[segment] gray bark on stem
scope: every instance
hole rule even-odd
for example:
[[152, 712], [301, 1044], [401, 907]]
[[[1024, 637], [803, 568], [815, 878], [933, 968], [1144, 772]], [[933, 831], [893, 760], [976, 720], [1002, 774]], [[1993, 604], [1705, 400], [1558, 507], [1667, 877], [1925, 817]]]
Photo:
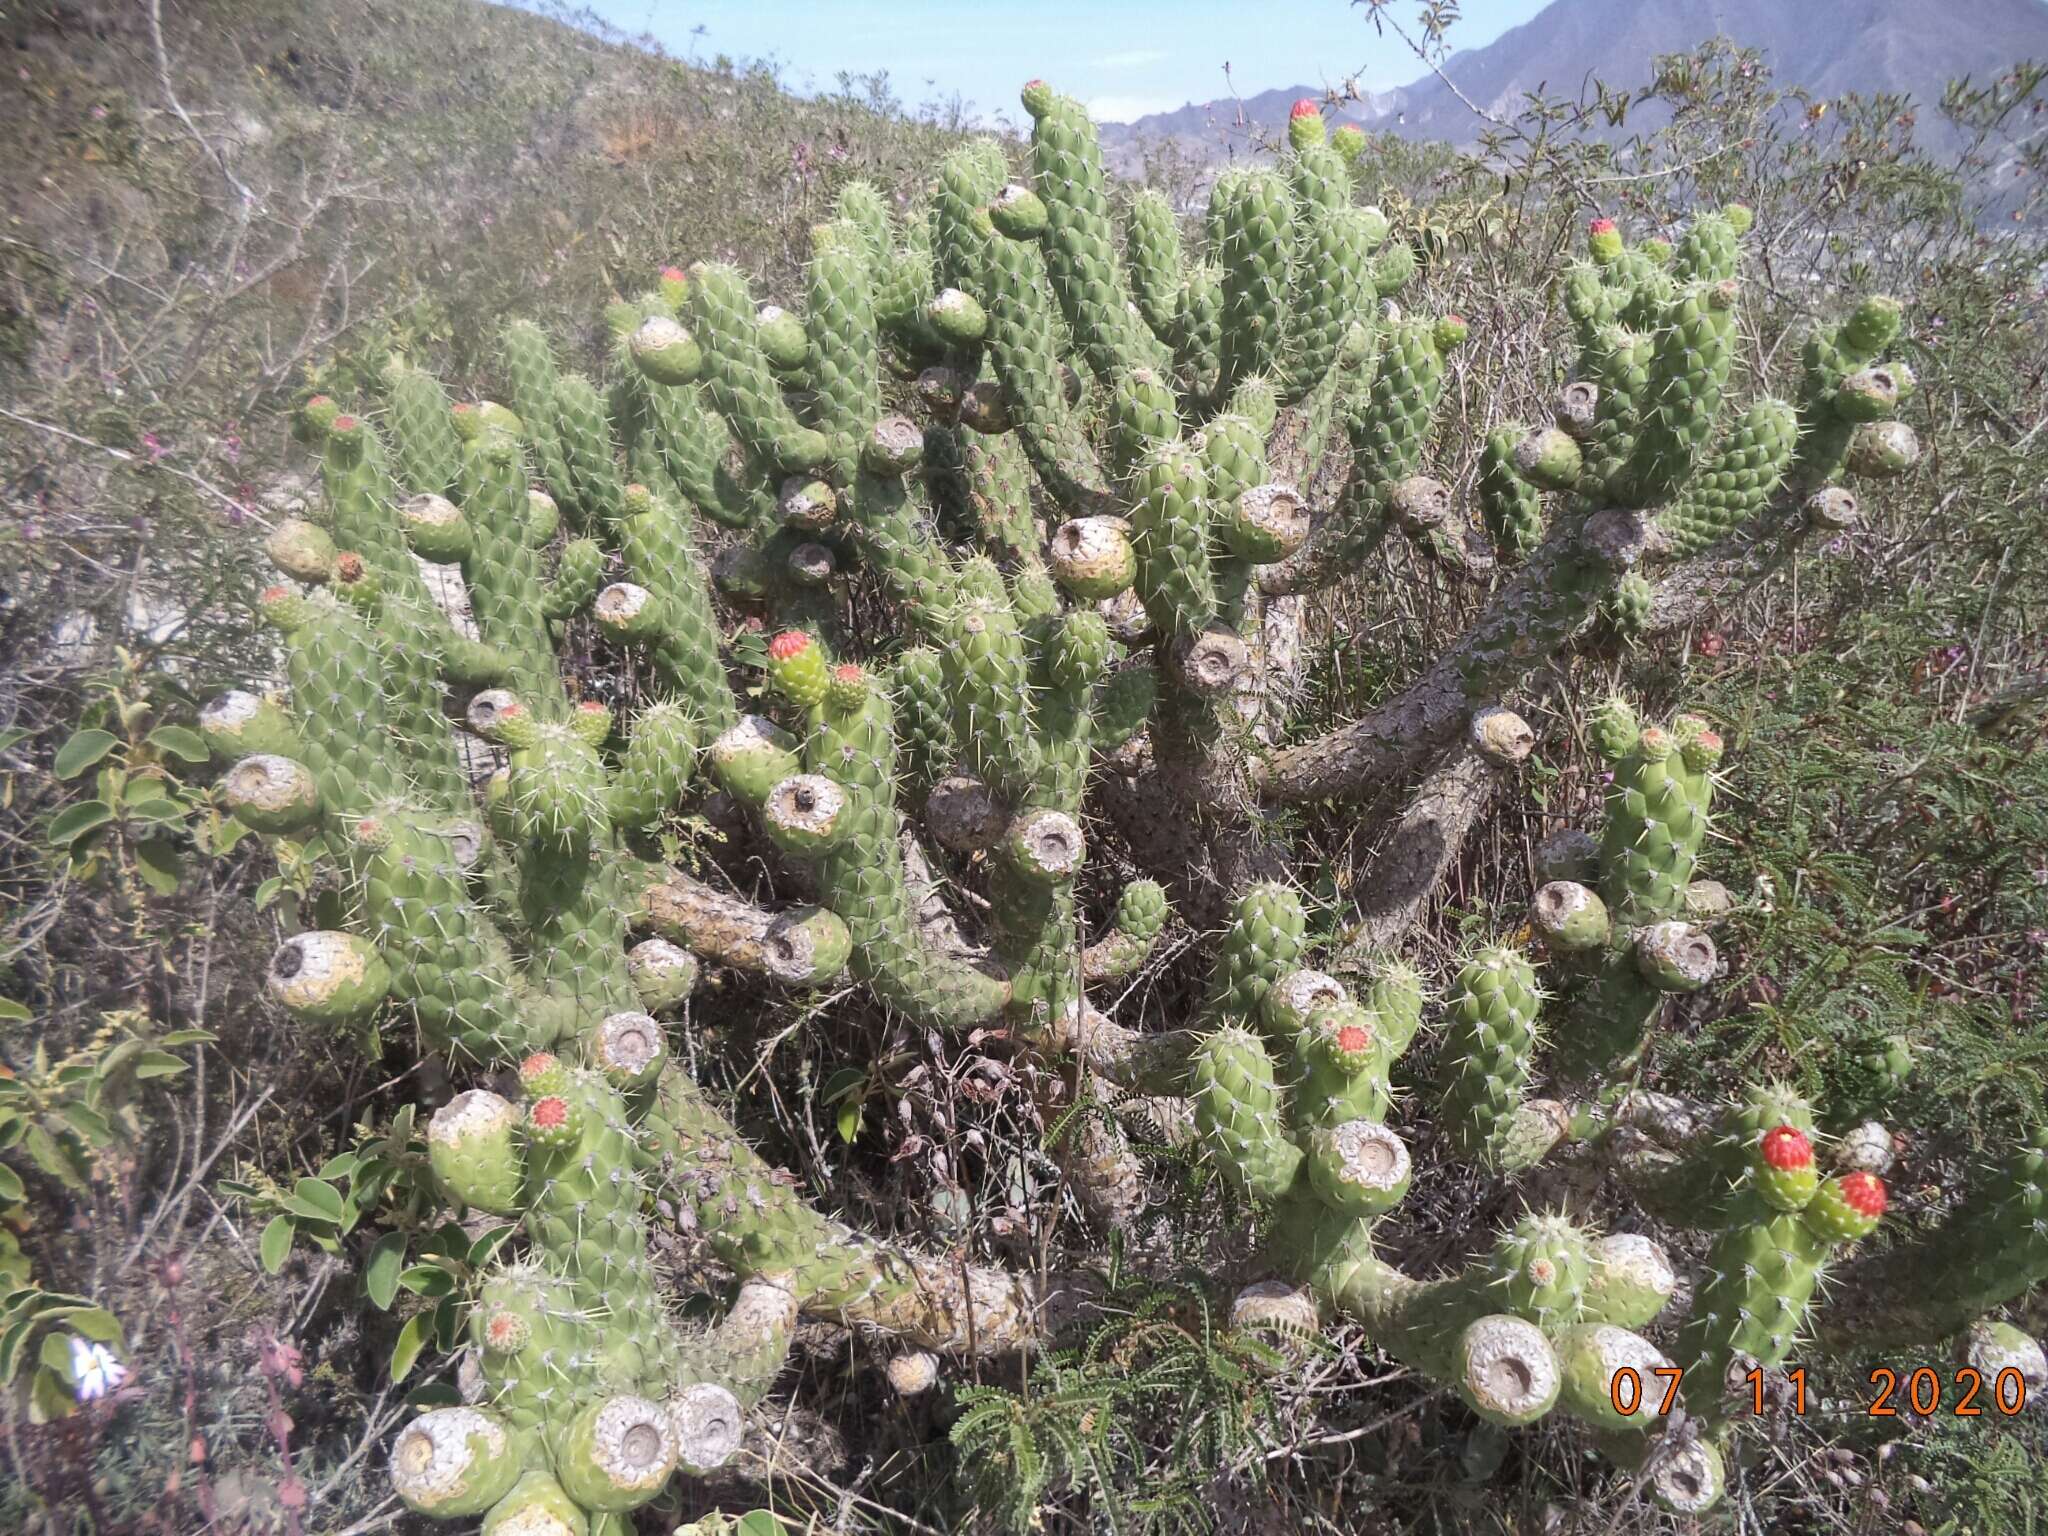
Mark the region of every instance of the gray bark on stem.
[[1292, 802], [1352, 798], [1377, 785], [1415, 772], [1428, 755], [1461, 729], [1475, 706], [1516, 690], [1531, 673], [1568, 644], [1593, 611], [1602, 593], [1639, 560], [1647, 544], [1647, 524], [1642, 512], [1617, 509], [1559, 521], [1525, 567], [1499, 593], [1476, 624], [1416, 683], [1357, 722], [1253, 765], [1257, 786], [1268, 801]]
[[1461, 742], [1442, 757], [1418, 787], [1407, 808], [1371, 859], [1367, 898], [1361, 902], [1357, 921], [1346, 933], [1332, 967], [1339, 970], [1361, 966], [1368, 957], [1395, 948], [1426, 914], [1430, 901], [1459, 857], [1471, 832], [1485, 814], [1507, 776], [1471, 745]]

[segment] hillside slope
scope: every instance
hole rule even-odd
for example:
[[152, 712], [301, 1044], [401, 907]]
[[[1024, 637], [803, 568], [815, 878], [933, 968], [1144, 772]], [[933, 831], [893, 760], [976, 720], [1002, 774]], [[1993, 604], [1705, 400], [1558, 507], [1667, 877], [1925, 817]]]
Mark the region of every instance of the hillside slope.
[[[0, 258], [0, 362], [55, 385], [81, 350], [82, 333], [115, 311], [179, 332], [184, 314], [150, 311], [146, 296], [208, 287], [232, 312], [208, 314], [205, 367], [244, 411], [312, 354], [363, 343], [394, 322], [412, 347], [448, 346], [458, 367], [471, 365], [504, 314], [543, 305], [563, 322], [592, 328], [603, 300], [639, 288], [664, 261], [741, 257], [772, 281], [793, 273], [808, 228], [846, 178], [863, 174], [895, 192], [924, 173], [941, 135], [857, 100], [790, 98], [766, 72], [695, 70], [578, 24], [472, 0], [333, 0], [312, 9], [282, 0], [172, 0], [163, 6], [161, 51], [146, 7], [54, 0], [0, 17], [10, 62], [0, 104], [0, 204], [10, 215]], [[307, 324], [337, 345], [252, 356], [237, 344], [266, 330], [273, 340]], [[246, 370], [238, 392], [225, 370]]]

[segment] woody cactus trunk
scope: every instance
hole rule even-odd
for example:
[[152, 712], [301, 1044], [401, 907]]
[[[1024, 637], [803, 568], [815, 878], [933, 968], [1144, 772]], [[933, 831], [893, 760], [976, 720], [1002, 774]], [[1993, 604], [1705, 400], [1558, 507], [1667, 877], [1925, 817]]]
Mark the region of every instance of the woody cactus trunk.
[[[1092, 127], [1077, 104], [1033, 82], [1029, 149], [963, 144], [905, 217], [859, 182], [815, 232], [803, 290], [766, 306], [731, 265], [677, 269], [608, 315], [616, 346], [603, 384], [563, 371], [539, 326], [506, 326], [497, 400], [450, 404], [438, 381], [401, 363], [367, 418], [317, 398], [300, 415], [325, 471], [324, 515], [272, 536], [288, 690], [230, 694], [205, 714], [237, 813], [266, 834], [322, 838], [353, 893], [349, 929], [296, 935], [270, 965], [273, 996], [309, 1024], [410, 1031], [473, 1084], [432, 1117], [432, 1169], [449, 1204], [509, 1220], [517, 1233], [468, 1303], [483, 1392], [409, 1423], [391, 1450], [393, 1486], [412, 1508], [516, 1532], [622, 1531], [626, 1512], [727, 1458], [807, 1313], [944, 1355], [1024, 1349], [1047, 1328], [1048, 1290], [1085, 1291], [852, 1231], [760, 1159], [672, 1054], [666, 1024], [706, 968], [731, 968], [824, 1000], [852, 988], [940, 1036], [982, 1030], [1040, 1066], [1050, 1107], [1151, 1095], [1268, 1217], [1263, 1277], [1238, 1302], [1244, 1326], [1312, 1327], [1339, 1316], [1503, 1425], [1572, 1413], [1674, 1508], [1711, 1505], [1738, 1417], [1721, 1379], [1743, 1361], [1777, 1364], [1805, 1332], [1821, 1272], [1876, 1225], [1885, 1191], [1869, 1165], [1820, 1176], [1812, 1109], [1765, 1084], [1713, 1112], [1636, 1088], [1669, 998], [1709, 983], [1726, 892], [1700, 874], [1723, 744], [1703, 719], [1645, 724], [1619, 699], [1591, 714], [1591, 743], [1613, 769], [1604, 830], [1552, 838], [1524, 941], [1505, 935], [1438, 977], [1402, 962], [1401, 944], [1502, 776], [1534, 742], [1513, 704], [1542, 694], [1572, 651], [1680, 627], [1720, 590], [1769, 574], [1810, 530], [1854, 521], [1842, 474], [1895, 474], [1914, 459], [1895, 305], [1870, 298], [1811, 339], [1797, 403], [1735, 398], [1743, 208], [1703, 211], [1680, 242], [1630, 244], [1604, 219], [1559, 284], [1576, 346], [1554, 422], [1438, 445], [1433, 424], [1468, 325], [1398, 307], [1414, 259], [1354, 182], [1359, 137], [1298, 108], [1283, 161], [1221, 175], [1197, 230], [1145, 193], [1118, 230]], [[1530, 1215], [1462, 1273], [1416, 1278], [1386, 1259], [1418, 1140], [1510, 1180], [1550, 1157], [1627, 1155], [1646, 1216], [1718, 1232], [1684, 1327], [1651, 1335], [1679, 1277], [1648, 1230], [1595, 1236], [1562, 1215]], [[1389, 539], [1487, 593], [1466, 633], [1365, 718], [1309, 738], [1288, 721], [1298, 596], [1342, 581]], [[2048, 1273], [2036, 1148], [1954, 1215], [1961, 1242], [1892, 1248], [1883, 1263], [1935, 1275], [1971, 1254], [1970, 1281], [1884, 1319], [1923, 1340], [1952, 1335]], [[1349, 941], [1312, 956], [1283, 808], [1413, 790]], [[1133, 1028], [1094, 1005], [1149, 964], [1177, 909], [1211, 969], [1192, 1016]], [[744, 1284], [723, 1323], [680, 1326], [648, 1253], [658, 1221], [699, 1233]], [[1109, 1116], [1075, 1118], [1056, 1151], [1097, 1220], [1125, 1219], [1146, 1199], [1141, 1167]], [[655, 682], [629, 719], [589, 700], [556, 661], [563, 624], [586, 615]], [[1616, 1408], [1617, 1372], [1681, 1365], [1688, 1429]], [[662, 830], [695, 805], [736, 830], [690, 873], [659, 861]], [[739, 860], [803, 869], [813, 904], [768, 911], [740, 893]], [[1396, 1095], [1396, 1063], [1435, 1029], [1435, 1091]], [[1135, 874], [1111, 901], [1086, 874], [1105, 848]], [[438, 601], [431, 568], [459, 570], [468, 608]], [[935, 867], [977, 900], [941, 911]]]

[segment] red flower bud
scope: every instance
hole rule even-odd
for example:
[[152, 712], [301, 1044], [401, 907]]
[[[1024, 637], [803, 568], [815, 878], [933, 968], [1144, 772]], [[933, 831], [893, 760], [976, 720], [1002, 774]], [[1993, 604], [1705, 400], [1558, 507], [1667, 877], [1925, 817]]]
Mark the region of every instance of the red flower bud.
[[1780, 1125], [1766, 1132], [1761, 1141], [1761, 1154], [1766, 1164], [1774, 1169], [1789, 1170], [1809, 1166], [1813, 1161], [1813, 1150], [1808, 1137], [1794, 1126]]
[[551, 1129], [565, 1125], [569, 1115], [569, 1107], [567, 1101], [559, 1095], [550, 1095], [534, 1102], [530, 1112], [532, 1125], [543, 1130]]
[[1873, 1219], [1882, 1216], [1888, 1206], [1888, 1193], [1882, 1180], [1874, 1174], [1857, 1170], [1842, 1176], [1839, 1182], [1839, 1189], [1844, 1202], [1861, 1215]]

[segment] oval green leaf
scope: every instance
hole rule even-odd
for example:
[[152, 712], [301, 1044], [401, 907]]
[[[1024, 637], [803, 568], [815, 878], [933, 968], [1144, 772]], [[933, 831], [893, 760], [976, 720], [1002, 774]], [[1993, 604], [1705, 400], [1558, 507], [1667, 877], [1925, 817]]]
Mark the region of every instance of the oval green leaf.
[[68, 780], [97, 764], [116, 744], [116, 738], [108, 732], [94, 729], [78, 731], [59, 749], [52, 766], [53, 775], [60, 780]]
[[402, 1382], [412, 1369], [428, 1341], [432, 1320], [431, 1314], [422, 1313], [409, 1319], [401, 1330], [391, 1355], [391, 1375], [394, 1383]]
[[392, 1232], [381, 1236], [372, 1248], [365, 1266], [364, 1277], [365, 1292], [378, 1310], [388, 1310], [396, 1296], [404, 1263], [406, 1240], [404, 1233]]
[[211, 753], [204, 739], [196, 732], [186, 727], [175, 725], [164, 725], [151, 732], [148, 738], [149, 743], [160, 751], [192, 763], [203, 763], [209, 760]]
[[295, 1235], [295, 1225], [289, 1217], [280, 1215], [272, 1219], [266, 1226], [259, 1241], [259, 1256], [265, 1272], [274, 1275], [279, 1272], [289, 1254]]
[[51, 821], [47, 834], [48, 841], [55, 847], [67, 847], [77, 839], [108, 824], [114, 817], [114, 810], [103, 801], [93, 800], [73, 804], [57, 814]]

